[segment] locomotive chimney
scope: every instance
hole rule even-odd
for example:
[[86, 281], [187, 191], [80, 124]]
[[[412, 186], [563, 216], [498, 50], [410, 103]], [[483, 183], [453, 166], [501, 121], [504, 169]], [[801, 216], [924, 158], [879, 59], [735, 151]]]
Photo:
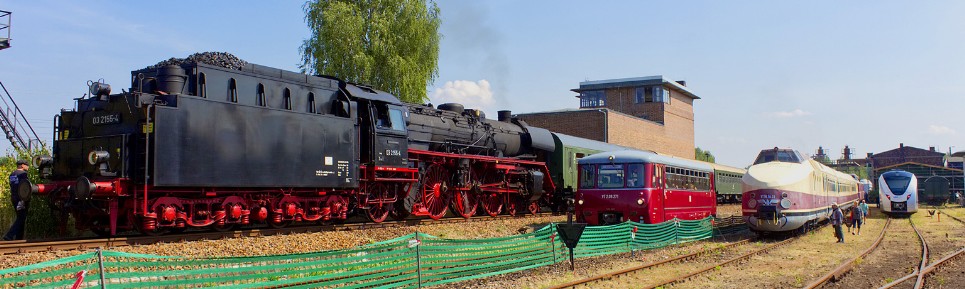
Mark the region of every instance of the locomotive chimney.
[[167, 94], [182, 94], [187, 80], [187, 75], [184, 70], [184, 69], [176, 65], [170, 65], [158, 68], [156, 73], [158, 81], [157, 87], [156, 89]]
[[510, 122], [511, 118], [512, 118], [512, 114], [510, 110], [501, 110], [497, 112], [498, 114], [498, 121], [503, 122]]

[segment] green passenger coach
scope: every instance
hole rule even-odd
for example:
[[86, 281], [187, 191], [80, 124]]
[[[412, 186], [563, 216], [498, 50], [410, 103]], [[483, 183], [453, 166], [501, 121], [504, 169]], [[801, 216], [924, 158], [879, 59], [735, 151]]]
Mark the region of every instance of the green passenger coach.
[[717, 199], [718, 203], [737, 203], [741, 201], [742, 187], [741, 179], [747, 170], [743, 169], [719, 164], [711, 164], [715, 172], [715, 184]]

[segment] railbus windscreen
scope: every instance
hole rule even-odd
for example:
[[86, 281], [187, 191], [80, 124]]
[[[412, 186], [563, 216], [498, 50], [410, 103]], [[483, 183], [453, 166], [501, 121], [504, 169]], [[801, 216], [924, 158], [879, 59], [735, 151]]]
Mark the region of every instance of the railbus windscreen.
[[895, 195], [900, 195], [904, 194], [907, 188], [910, 183], [911, 178], [907, 176], [897, 175], [885, 175], [884, 178], [887, 185], [891, 191]]
[[615, 164], [613, 165], [599, 165], [598, 176], [597, 178], [598, 184], [597, 188], [605, 189], [610, 188], [624, 188], [624, 168], [622, 164]]

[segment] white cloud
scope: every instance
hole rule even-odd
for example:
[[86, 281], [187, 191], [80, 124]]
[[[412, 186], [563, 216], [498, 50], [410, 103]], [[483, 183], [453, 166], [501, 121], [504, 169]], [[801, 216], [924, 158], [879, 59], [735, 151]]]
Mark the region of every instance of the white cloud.
[[811, 115], [813, 113], [799, 109], [796, 109], [792, 111], [780, 111], [768, 113], [766, 115], [770, 117], [785, 118], [799, 117]]
[[434, 103], [438, 104], [451, 102], [463, 104], [467, 108], [485, 110], [491, 107], [495, 102], [490, 82], [484, 79], [475, 82], [467, 80], [448, 81], [441, 87], [437, 87], [430, 95], [430, 100]]
[[957, 131], [953, 129], [946, 126], [936, 125], [929, 125], [928, 132], [929, 133], [935, 135], [955, 135]]

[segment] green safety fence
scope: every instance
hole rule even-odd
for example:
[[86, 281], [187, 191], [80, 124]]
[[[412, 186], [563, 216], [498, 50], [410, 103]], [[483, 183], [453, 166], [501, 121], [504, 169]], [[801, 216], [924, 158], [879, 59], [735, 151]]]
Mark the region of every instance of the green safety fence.
[[[111, 251], [93, 252], [28, 266], [0, 270], [0, 288], [17, 287], [32, 287], [41, 288], [64, 287], [96, 288], [101, 286], [102, 271], [105, 288], [186, 288], [224, 286], [232, 287], [293, 288], [412, 288], [445, 284], [530, 269], [567, 261], [568, 251], [556, 233], [556, 224], [551, 224], [530, 233], [498, 238], [465, 240], [447, 239], [416, 233], [351, 249], [297, 254], [250, 257], [200, 258], [180, 256], [165, 256], [125, 253]], [[587, 227], [573, 253], [577, 257], [585, 257], [624, 253], [634, 250], [644, 250], [710, 238], [715, 233], [712, 218], [693, 221], [676, 220], [655, 224], [628, 222], [616, 225]], [[87, 272], [82, 281], [77, 281], [81, 271]]]

